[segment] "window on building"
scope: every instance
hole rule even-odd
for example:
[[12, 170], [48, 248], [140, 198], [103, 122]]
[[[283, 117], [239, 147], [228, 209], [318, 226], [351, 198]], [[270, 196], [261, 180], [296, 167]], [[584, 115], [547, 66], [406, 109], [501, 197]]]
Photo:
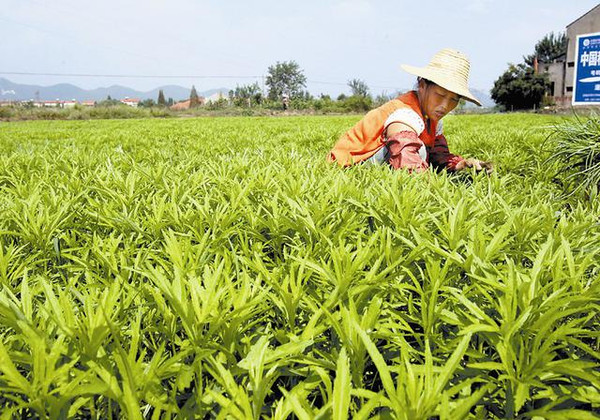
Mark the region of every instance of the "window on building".
[[549, 91], [551, 96], [556, 96], [555, 91], [555, 82], [551, 82]]
[[573, 87], [571, 86], [567, 86], [566, 89], [567, 92], [571, 92], [573, 91]]
[[567, 66], [570, 68], [574, 67], [574, 62], [569, 62], [568, 61]]

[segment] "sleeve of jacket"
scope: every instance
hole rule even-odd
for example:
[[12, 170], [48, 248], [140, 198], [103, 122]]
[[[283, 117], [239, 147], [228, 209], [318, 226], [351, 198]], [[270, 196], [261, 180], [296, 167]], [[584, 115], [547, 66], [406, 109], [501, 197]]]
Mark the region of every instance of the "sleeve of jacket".
[[425, 146], [414, 131], [405, 130], [396, 133], [388, 137], [387, 144], [390, 154], [389, 164], [395, 169], [406, 169], [410, 171], [421, 172], [428, 170], [428, 165], [419, 154], [419, 150]]
[[458, 163], [465, 159], [460, 156], [453, 154], [449, 151], [447, 141], [443, 133], [443, 125], [441, 121], [438, 124], [434, 145], [429, 152], [429, 162], [434, 169], [445, 169], [449, 171], [454, 171]]

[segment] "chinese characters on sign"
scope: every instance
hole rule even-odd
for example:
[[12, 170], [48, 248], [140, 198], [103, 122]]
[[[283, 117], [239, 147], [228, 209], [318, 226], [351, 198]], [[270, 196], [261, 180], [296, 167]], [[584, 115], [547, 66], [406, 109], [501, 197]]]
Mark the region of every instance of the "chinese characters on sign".
[[580, 58], [580, 62], [583, 67], [588, 66], [597, 66], [598, 64], [598, 51], [584, 51]]
[[600, 104], [600, 33], [594, 33], [592, 34], [586, 34], [577, 36], [575, 63], [573, 102], [574, 105], [587, 105]]

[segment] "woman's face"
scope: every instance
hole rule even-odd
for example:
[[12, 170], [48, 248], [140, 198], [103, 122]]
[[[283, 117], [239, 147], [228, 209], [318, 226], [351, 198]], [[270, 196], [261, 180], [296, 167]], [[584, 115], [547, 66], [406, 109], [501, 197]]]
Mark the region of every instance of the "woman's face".
[[431, 120], [438, 121], [454, 109], [458, 104], [460, 100], [460, 96], [434, 83], [428, 83], [422, 79], [419, 83], [419, 99], [421, 103], [422, 110]]

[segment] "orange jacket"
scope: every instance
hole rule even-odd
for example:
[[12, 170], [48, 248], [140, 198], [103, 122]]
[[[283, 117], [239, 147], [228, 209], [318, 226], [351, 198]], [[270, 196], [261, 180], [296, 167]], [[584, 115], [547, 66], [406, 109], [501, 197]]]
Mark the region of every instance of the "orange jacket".
[[[377, 152], [384, 144], [385, 140], [383, 136], [384, 124], [388, 117], [395, 111], [402, 108], [407, 108], [416, 112], [420, 118], [424, 120], [415, 91], [410, 91], [369, 112], [353, 127], [342, 136], [328, 155], [328, 161], [335, 161], [344, 167], [367, 160]], [[433, 148], [436, 142], [436, 135], [437, 123], [430, 119], [430, 126], [422, 132], [419, 138], [427, 148]]]

